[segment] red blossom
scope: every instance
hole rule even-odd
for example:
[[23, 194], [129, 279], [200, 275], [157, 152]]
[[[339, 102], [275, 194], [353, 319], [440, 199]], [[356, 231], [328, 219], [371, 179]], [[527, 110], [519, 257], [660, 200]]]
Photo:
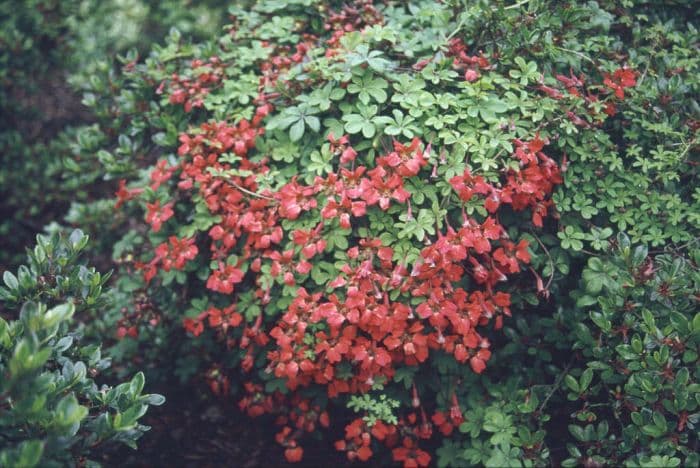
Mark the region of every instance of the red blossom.
[[615, 96], [620, 99], [624, 99], [624, 89], [636, 86], [636, 80], [637, 72], [628, 68], [620, 68], [615, 71], [612, 76], [606, 73], [604, 75], [604, 85], [614, 91]]
[[134, 198], [143, 193], [144, 189], [138, 188], [128, 189], [126, 186], [126, 180], [122, 178], [119, 182], [119, 186], [117, 192], [114, 193], [117, 198], [117, 202], [115, 204], [114, 208], [118, 209], [126, 202]]
[[167, 203], [161, 207], [160, 200], [157, 200], [153, 203], [147, 203], [146, 205], [147, 209], [146, 220], [151, 226], [153, 231], [156, 232], [160, 231], [162, 224], [174, 215], [173, 206], [174, 206], [174, 202]]

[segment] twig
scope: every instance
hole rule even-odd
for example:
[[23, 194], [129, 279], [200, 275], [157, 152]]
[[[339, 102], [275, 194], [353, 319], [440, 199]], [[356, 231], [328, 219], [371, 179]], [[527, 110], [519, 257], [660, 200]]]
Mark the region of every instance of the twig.
[[229, 179], [225, 179], [226, 182], [233, 186], [240, 191], [247, 194], [251, 196], [276, 202], [276, 199], [268, 196], [256, 193], [242, 187], [235, 182]]
[[568, 372], [574, 361], [574, 358], [572, 357], [562, 372], [555, 381], [552, 385], [552, 387], [538, 409], [538, 413], [541, 413], [544, 409], [549, 400], [558, 389], [565, 376], [569, 373]]
[[[521, 0], [521, 1], [503, 8], [503, 10], [515, 9], [525, 4], [529, 3], [530, 0]], [[497, 9], [493, 8], [492, 9], [492, 10], [497, 11]]]
[[551, 256], [551, 255], [546, 247], [537, 235], [531, 230], [531, 235], [536, 239], [539, 244], [543, 249], [549, 260], [551, 271], [545, 290], [549, 289], [549, 287], [553, 280], [555, 269], [555, 264]]
[[[645, 68], [636, 86], [637, 87], [641, 86], [648, 72], [652, 62], [652, 60], [648, 60]], [[658, 40], [655, 39], [651, 47], [652, 52], [655, 52], [655, 47], [657, 46]]]
[[555, 48], [565, 52], [568, 52], [578, 56], [590, 62], [590, 63], [595, 64], [595, 61], [586, 55], [581, 52], [566, 48], [559, 46], [554, 46]]

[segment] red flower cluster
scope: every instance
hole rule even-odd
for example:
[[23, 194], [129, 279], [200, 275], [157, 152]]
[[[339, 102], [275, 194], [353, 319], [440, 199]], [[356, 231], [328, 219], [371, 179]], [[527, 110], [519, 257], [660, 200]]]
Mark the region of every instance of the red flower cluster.
[[303, 456], [303, 448], [298, 445], [298, 440], [304, 433], [311, 433], [320, 428], [328, 428], [330, 424], [329, 414], [318, 405], [314, 405], [310, 401], [295, 394], [290, 397], [285, 396], [278, 392], [271, 395], [264, 392], [262, 386], [251, 382], [245, 382], [244, 387], [246, 394], [239, 402], [239, 408], [251, 417], [256, 417], [266, 414], [277, 414], [276, 424], [283, 427], [275, 436], [276, 441], [285, 448], [285, 458], [291, 463], [300, 461]]
[[[210, 90], [220, 84], [224, 76], [224, 65], [218, 57], [211, 57], [207, 62], [197, 59], [193, 60], [190, 65], [193, 76], [183, 76], [173, 73], [169, 85], [170, 96], [168, 101], [172, 104], [183, 104], [186, 112], [190, 112], [194, 108], [203, 106], [203, 101]], [[165, 82], [161, 86], [158, 91], [162, 92]]]
[[464, 70], [464, 80], [470, 82], [474, 82], [480, 78], [479, 70], [489, 70], [491, 67], [489, 60], [481, 53], [471, 56], [467, 54], [467, 47], [460, 38], [455, 38], [450, 41], [448, 55], [453, 57], [453, 67], [458, 70]]
[[518, 139], [514, 141], [516, 148], [515, 156], [520, 162], [521, 169], [508, 171], [505, 184], [500, 188], [485, 182], [481, 176], [473, 177], [467, 169], [463, 175], [452, 178], [450, 182], [463, 201], [470, 201], [474, 195], [481, 195], [485, 197], [484, 205], [489, 213], [495, 213], [501, 205], [509, 204], [514, 211], [521, 211], [528, 208], [532, 210], [532, 221], [537, 227], [542, 227], [542, 218], [547, 215], [548, 208], [552, 206], [552, 202], [548, 197], [555, 185], [562, 183], [559, 166], [541, 151], [544, 145], [543, 141], [537, 137], [529, 143], [524, 143]]
[[[301, 63], [317, 42], [316, 36], [306, 33], [302, 35], [302, 39], [293, 50], [290, 46], [284, 45], [277, 45], [273, 47], [266, 41], [262, 43], [263, 47], [269, 49], [270, 53], [270, 57], [260, 65], [260, 70], [261, 74], [259, 88], [261, 94], [266, 89], [274, 88], [281, 74], [296, 64]], [[288, 82], [284, 85], [293, 86], [297, 84]]]
[[628, 68], [620, 68], [614, 72], [612, 76], [608, 74], [604, 74], [604, 84], [609, 88], [614, 91], [615, 96], [620, 99], [624, 99], [624, 88], [634, 87], [636, 84], [636, 72]]
[[448, 436], [451, 434], [455, 427], [460, 425], [464, 420], [463, 414], [456, 395], [454, 392], [451, 397], [452, 403], [448, 413], [440, 411], [436, 411], [431, 418], [432, 423], [434, 424], [443, 435]]
[[326, 43], [331, 47], [337, 47], [342, 36], [349, 32], [356, 31], [361, 31], [364, 27], [379, 24], [383, 24], [383, 16], [373, 4], [373, 0], [358, 0], [349, 4], [345, 3], [339, 12], [329, 12], [328, 18], [324, 24], [324, 29], [332, 32], [331, 38]]
[[[343, 35], [384, 22], [371, 0], [355, 0], [328, 14], [324, 27], [331, 35], [325, 44], [316, 36], [304, 34], [295, 46], [261, 42], [268, 56], [257, 65], [260, 75], [254, 115], [236, 122], [208, 122], [179, 135], [178, 161], [159, 160], [150, 175], [150, 191], [128, 188], [120, 181], [117, 206], [146, 193], [146, 222], [158, 233], [175, 214], [184, 219], [193, 200], [197, 214], [204, 214], [206, 232], [194, 238], [171, 237], [155, 247], [151, 261], [135, 264], [149, 283], [160, 271], [184, 270], [188, 263], [199, 259], [210, 301], [182, 323], [193, 337], [208, 333], [221, 340], [230, 352], [226, 365], [215, 362], [204, 376], [214, 394], [229, 394], [231, 367], [245, 375], [244, 393], [238, 406], [252, 417], [272, 413], [281, 429], [276, 438], [291, 463], [303, 459], [302, 436], [330, 425], [327, 405], [343, 396], [367, 393], [378, 384], [390, 385], [401, 372], [431, 365], [437, 357], [453, 359], [480, 374], [491, 357], [490, 341], [482, 334], [485, 327], [502, 328], [504, 316], [511, 316], [511, 295], [505, 283], [531, 262], [528, 241], [511, 238], [500, 221], [522, 211], [539, 228], [552, 208], [551, 192], [562, 181], [561, 170], [543, 151], [546, 143], [536, 135], [528, 141], [515, 139], [511, 163], [490, 179], [467, 170], [449, 179], [452, 204], [433, 235], [412, 246], [411, 260], [373, 236], [374, 215], [390, 219], [404, 210], [412, 221], [411, 190], [427, 180], [437, 180], [443, 157], [429, 169], [432, 147], [416, 137], [409, 142], [394, 141], [368, 165], [348, 135], [328, 135], [332, 172], [312, 180], [296, 176], [270, 188], [262, 180], [279, 180], [279, 175], [265, 155], [255, 154], [256, 141], [264, 132], [264, 123], [283, 87], [293, 96], [299, 87], [315, 84], [318, 72], [295, 74], [295, 79], [284, 83], [284, 72], [320, 56], [319, 46], [326, 46], [326, 58], [337, 56]], [[464, 419], [455, 392], [448, 403], [422, 402], [415, 384], [412, 389], [412, 408], [399, 414], [395, 425], [379, 420], [370, 426], [365, 418], [357, 418], [345, 427], [345, 438], [335, 444], [351, 460], [368, 461], [379, 443], [390, 449], [394, 459], [407, 467], [429, 466], [431, 456], [419, 447], [436, 432], [448, 436]], [[159, 93], [167, 86], [169, 103], [183, 105], [186, 112], [202, 106], [208, 93], [221, 85], [227, 65], [215, 56], [207, 61], [193, 60], [189, 74], [176, 74], [160, 85]], [[455, 68], [471, 83], [492, 66], [488, 58], [453, 38], [447, 52]], [[585, 77], [556, 75], [557, 88], [540, 84], [538, 89], [554, 99], [577, 98], [593, 104], [600, 96], [585, 89]], [[636, 73], [623, 67], [603, 82], [621, 100], [625, 89], [635, 85]], [[138, 330], [131, 319], [119, 324], [119, 336], [135, 336]], [[589, 126], [587, 121], [569, 110], [568, 116], [575, 125]], [[614, 113], [614, 98], [604, 95], [608, 114]], [[413, 69], [422, 69], [438, 56], [416, 62]], [[339, 252], [337, 235], [345, 236], [346, 252]], [[165, 198], [166, 187], [178, 191], [178, 197]], [[284, 386], [285, 392], [269, 391], [269, 384]], [[476, 205], [484, 217], [465, 213]], [[547, 291], [536, 274], [539, 292]], [[336, 272], [328, 278], [324, 264]], [[439, 190], [450, 191], [441, 180]]]
[[[604, 80], [603, 83], [606, 87], [613, 91], [615, 96], [621, 100], [625, 98], [624, 89], [636, 86], [636, 81], [637, 71], [625, 67], [617, 70], [611, 75], [607, 73], [603, 73]], [[559, 74], [555, 75], [556, 80], [562, 84], [570, 96], [583, 98], [588, 105], [600, 101], [600, 95], [594, 91], [592, 92], [586, 89], [585, 84], [585, 77], [582, 75], [578, 77], [571, 72], [568, 76]], [[557, 100], [563, 99], [566, 95], [559, 89], [544, 85], [541, 81], [538, 89], [550, 97]], [[587, 121], [569, 110], [566, 114], [572, 122], [577, 126], [586, 128], [591, 126]], [[615, 103], [611, 100], [605, 100], [604, 105], [603, 112], [609, 116], [615, 115], [616, 111]], [[595, 115], [592, 111], [589, 113], [600, 121], [600, 115]]]
[[[405, 179], [418, 176], [427, 165], [430, 151], [417, 138], [407, 145], [395, 142], [391, 151], [378, 157], [374, 169], [355, 164], [356, 153], [346, 137], [329, 137], [332, 152], [340, 157], [339, 170], [306, 186], [294, 179], [275, 192], [259, 187], [256, 175], [269, 171], [265, 159], [253, 163], [247, 156], [262, 129], [244, 120], [234, 127], [223, 123], [204, 123], [199, 131], [180, 135], [179, 166], [167, 170], [169, 176], [179, 171], [179, 189], [197, 192], [211, 213], [222, 219], [209, 230], [211, 260], [216, 265], [206, 283], [208, 289], [230, 297], [229, 307], [211, 307], [183, 324], [196, 337], [208, 326], [225, 334], [236, 328], [241, 339], [227, 341], [246, 352], [240, 367], [250, 371], [257, 353], [265, 352], [269, 369], [293, 391], [313, 385], [324, 386], [329, 397], [370, 391], [376, 382], [391, 381], [398, 366], [416, 366], [427, 361], [435, 350], [446, 352], [478, 373], [483, 371], [490, 356], [489, 342], [475, 330], [495, 319], [495, 328], [501, 328], [503, 315], [510, 315], [510, 295], [495, 288], [530, 261], [527, 241], [512, 242], [498, 221], [497, 212], [507, 205], [515, 212], [531, 208], [533, 223], [540, 226], [551, 204], [548, 196], [561, 179], [557, 165], [542, 152], [544, 141], [515, 142], [519, 170], [507, 170], [498, 186], [468, 172], [449, 181], [464, 203], [480, 196], [490, 216], [480, 222], [465, 215], [459, 228], [448, 227], [433, 243], [424, 247], [411, 270], [377, 239], [360, 239], [347, 252], [348, 260], [337, 277], [328, 281], [327, 292], [310, 292], [303, 285], [312, 268], [311, 259], [324, 253], [328, 244], [323, 234], [337, 218], [341, 227], [349, 228], [375, 206], [386, 211], [392, 203], [406, 203], [410, 196], [404, 187]], [[394, 458], [408, 466], [425, 466], [431, 457], [417, 447], [417, 439], [430, 437], [432, 425], [421, 407], [421, 420], [414, 429], [415, 414], [395, 427], [382, 423], [370, 430], [377, 440], [391, 441]], [[262, 308], [270, 301], [270, 278], [281, 278], [285, 285], [300, 287], [281, 318], [265, 323], [261, 314], [250, 327], [236, 311], [237, 287], [252, 288]], [[252, 415], [268, 412], [282, 412], [285, 428], [278, 436], [290, 461], [300, 459], [303, 450], [296, 443], [305, 431], [289, 427], [287, 421], [307, 427], [319, 417], [319, 411], [303, 411], [304, 416], [293, 419], [294, 406], [286, 406], [278, 397], [245, 397], [240, 404]], [[149, 281], [158, 270], [182, 269], [198, 252], [193, 240], [173, 238], [157, 247], [154, 259], [143, 268]], [[297, 219], [313, 211], [323, 220], [311, 229], [296, 229], [288, 232], [294, 247], [284, 250], [281, 219]], [[362, 433], [351, 427], [345, 448], [350, 458], [366, 459], [373, 454]], [[159, 201], [148, 205], [148, 219], [155, 231], [173, 214], [172, 201], [161, 208]], [[461, 409], [448, 419], [437, 414], [432, 418], [444, 433], [461, 417]], [[231, 151], [238, 156], [235, 173], [248, 175], [216, 176], [231, 169], [230, 159], [221, 157]], [[221, 391], [229, 386], [216, 368], [210, 384]], [[459, 285], [465, 277], [480, 289], [469, 292]], [[165, 169], [158, 165], [153, 172], [160, 175]], [[235, 252], [235, 264], [225, 261]], [[253, 386], [249, 390], [251, 394], [261, 393]]]
[[392, 450], [393, 461], [402, 462], [405, 468], [428, 467], [432, 458], [429, 453], [419, 448], [416, 442], [420, 439], [429, 439], [432, 435], [432, 425], [427, 419], [425, 412], [421, 410], [421, 418], [419, 422], [416, 413], [411, 413], [404, 419], [399, 420], [398, 424], [394, 425], [378, 420], [370, 427], [362, 418], [357, 418], [345, 427], [345, 438], [336, 442], [335, 449], [345, 452], [350, 461], [358, 460], [363, 462], [369, 460], [373, 454], [371, 447], [372, 440], [376, 440]]
[[144, 278], [149, 283], [157, 273], [158, 265], [167, 272], [172, 269], [183, 270], [188, 260], [192, 260], [198, 255], [198, 249], [194, 242], [194, 238], [184, 239], [179, 239], [174, 236], [170, 236], [168, 242], [158, 245], [155, 249], [155, 257], [147, 264], [137, 264], [137, 269], [144, 269]]
[[285, 448], [285, 457], [290, 463], [299, 462], [303, 456], [303, 448], [299, 447], [297, 441], [300, 434], [314, 432], [319, 425], [322, 428], [328, 428], [330, 424], [328, 412], [322, 411], [319, 405], [312, 406], [308, 400], [295, 396], [291, 400], [285, 408], [292, 408], [277, 418], [277, 424], [283, 426], [282, 430], [275, 436], [276, 441]]
[[115, 209], [119, 209], [124, 203], [135, 198], [143, 193], [143, 189], [139, 188], [129, 189], [126, 186], [126, 180], [122, 178], [119, 182], [118, 190], [114, 193], [117, 200], [114, 207]]
[[[257, 381], [247, 381], [239, 407], [250, 415], [275, 414], [282, 429], [276, 436], [290, 462], [299, 461], [304, 453], [299, 443], [303, 435], [330, 424], [326, 408], [317, 404], [344, 395], [369, 392], [378, 383], [390, 383], [399, 369], [423, 365], [438, 353], [445, 353], [481, 374], [491, 355], [490, 342], [477, 331], [491, 323], [498, 330], [510, 313], [511, 297], [502, 284], [531, 261], [527, 241], [511, 239], [499, 221], [502, 211], [530, 211], [533, 224], [540, 227], [552, 204], [550, 196], [555, 185], [562, 182], [559, 167], [542, 152], [545, 142], [537, 137], [527, 142], [515, 140], [514, 164], [496, 182], [467, 171], [449, 180], [461, 203], [482, 203], [489, 216], [479, 218], [449, 214], [435, 237], [424, 242], [411, 264], [379, 240], [359, 233], [370, 211], [411, 210], [409, 186], [419, 178], [437, 177], [437, 165], [427, 175], [432, 146], [415, 138], [409, 142], [395, 142], [369, 166], [361, 164], [348, 136], [327, 137], [335, 171], [306, 184], [295, 177], [275, 190], [261, 186], [261, 176], [270, 173], [267, 157], [252, 156], [257, 138], [264, 133], [263, 120], [273, 109], [267, 90], [277, 85], [283, 71], [301, 62], [318, 43], [318, 38], [306, 35], [296, 47], [264, 45], [271, 56], [260, 64], [261, 74], [254, 116], [234, 124], [211, 121], [180, 135], [177, 164], [159, 161], [151, 174], [151, 189], [163, 193], [163, 187], [177, 187], [183, 199], [196, 199], [197, 209], [207, 211], [213, 220], [204, 238], [195, 239], [209, 250], [202, 262], [211, 266], [205, 287], [215, 294], [206, 309], [184, 320], [184, 328], [195, 337], [210, 329], [241, 359], [238, 365], [248, 379], [260, 379], [254, 368], [283, 380], [289, 393], [269, 392]], [[352, 460], [366, 461], [373, 455], [372, 440], [390, 447], [394, 460], [410, 466], [428, 466], [431, 456], [419, 448], [419, 442], [432, 437], [434, 427], [446, 435], [462, 422], [462, 411], [454, 393], [450, 409], [441, 412], [432, 401], [422, 405], [414, 385], [413, 411], [400, 417], [396, 425], [378, 421], [370, 427], [361, 417], [346, 427], [346, 438], [335, 445]], [[170, 83], [170, 102], [184, 104], [186, 112], [201, 105], [209, 90], [220, 85], [226, 65], [215, 57], [207, 62], [194, 61], [192, 78], [174, 75]], [[150, 282], [159, 271], [180, 270], [203, 254], [193, 239], [172, 236], [155, 248], [155, 255], [148, 263], [136, 265]], [[334, 32], [328, 44], [339, 48], [341, 35], [384, 21], [370, 1], [361, 0], [331, 14], [325, 29]], [[353, 229], [343, 264], [337, 263], [339, 273], [318, 286], [314, 262], [328, 256], [329, 232]], [[470, 82], [492, 66], [484, 55], [469, 55], [462, 41], [452, 40], [449, 52], [455, 66]], [[146, 204], [146, 219], [155, 233], [175, 214], [175, 202], [161, 198]], [[225, 396], [230, 390], [228, 370], [215, 363], [204, 376], [214, 392]], [[120, 184], [118, 205], [140, 194]], [[297, 292], [288, 302], [273, 302], [280, 288]], [[576, 77], [560, 79], [573, 94], [583, 86]], [[261, 311], [250, 323], [241, 314], [252, 304]], [[316, 388], [326, 393], [317, 400], [308, 400], [301, 392]], [[268, 313], [273, 306], [284, 313]]]
[[155, 202], [146, 204], [147, 211], [145, 219], [151, 226], [153, 232], [159, 232], [163, 224], [174, 215], [173, 207], [175, 202], [169, 202], [162, 206], [160, 200], [156, 200]]

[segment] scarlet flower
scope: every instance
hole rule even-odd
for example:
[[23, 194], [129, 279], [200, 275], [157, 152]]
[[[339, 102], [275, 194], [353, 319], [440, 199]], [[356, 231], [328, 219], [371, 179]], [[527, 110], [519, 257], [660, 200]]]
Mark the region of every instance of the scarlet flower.
[[392, 142], [395, 150], [384, 156], [378, 158], [377, 163], [381, 166], [394, 170], [402, 177], [411, 177], [417, 175], [422, 167], [426, 166], [428, 162], [424, 154], [420, 149], [420, 139], [414, 138], [410, 145], [406, 146], [396, 141]]
[[286, 460], [290, 463], [296, 463], [301, 461], [303, 457], [303, 448], [299, 447], [294, 447], [290, 448], [287, 448], [284, 453]]
[[570, 75], [569, 77], [559, 74], [555, 76], [557, 80], [564, 84], [570, 94], [576, 96], [581, 96], [579, 89], [583, 88], [584, 84], [583, 79], [583, 75], [581, 75], [581, 78], [577, 77], [573, 74], [573, 70], [570, 70]]
[[161, 228], [163, 223], [172, 217], [174, 214], [173, 207], [175, 202], [170, 202], [161, 207], [160, 204], [160, 200], [157, 200], [153, 203], [147, 203], [146, 205], [147, 209], [146, 220], [151, 225], [154, 232], [158, 232]]
[[155, 191], [160, 187], [160, 185], [170, 179], [177, 167], [168, 167], [168, 164], [166, 160], [159, 160], [156, 166], [151, 173], [150, 178], [152, 182], [151, 189]]
[[474, 356], [470, 358], [470, 365], [472, 369], [475, 373], [480, 374], [484, 370], [486, 366], [486, 361], [490, 358], [491, 352], [487, 349], [480, 349]]
[[114, 208], [119, 209], [125, 202], [130, 200], [141, 194], [144, 190], [140, 188], [128, 189], [126, 187], [126, 180], [122, 178], [119, 182], [119, 186], [117, 192], [114, 193], [117, 198], [117, 202], [115, 204]]
[[310, 198], [315, 194], [316, 190], [312, 187], [305, 187], [298, 184], [295, 179], [291, 182], [282, 187], [276, 197], [281, 202], [279, 212], [281, 217], [293, 220], [298, 218], [299, 214], [303, 211], [307, 211], [316, 207], [317, 205], [315, 198]]
[[451, 185], [458, 193], [460, 199], [465, 202], [470, 200], [474, 194], [487, 194], [491, 192], [493, 188], [492, 186], [486, 183], [482, 176], [472, 176], [469, 170], [465, 170], [462, 176], [455, 176], [449, 180]]
[[538, 89], [546, 94], [550, 97], [556, 100], [560, 100], [564, 97], [562, 93], [558, 90], [554, 88], [542, 84], [538, 86]]
[[465, 81], [469, 82], [473, 82], [479, 79], [480, 75], [479, 74], [476, 70], [470, 68], [465, 71], [464, 77]]
[[194, 243], [194, 238], [179, 239], [175, 236], [170, 236], [167, 243], [160, 244], [155, 250], [157, 259], [160, 259], [164, 271], [169, 271], [173, 268], [180, 270], [184, 268], [186, 262], [195, 258], [198, 252], [198, 248]]
[[187, 331], [191, 333], [196, 337], [200, 335], [204, 331], [204, 327], [201, 321], [189, 318], [185, 318], [183, 322], [184, 327]]
[[226, 265], [225, 267], [221, 266], [211, 274], [207, 281], [206, 285], [208, 289], [225, 294], [231, 294], [233, 291], [234, 284], [240, 283], [243, 280], [244, 274], [241, 270], [232, 265]]
[[404, 468], [412, 468], [425, 467], [429, 466], [431, 458], [427, 452], [411, 446], [406, 447], [406, 443], [404, 446], [393, 449], [392, 454], [394, 460], [403, 462]]
[[620, 99], [624, 99], [624, 88], [634, 87], [636, 84], [636, 71], [628, 68], [620, 68], [614, 72], [611, 77], [608, 73], [604, 74], [604, 84], [609, 88], [613, 90], [616, 97]]
[[366, 446], [361, 446], [357, 451], [357, 457], [359, 460], [364, 462], [371, 458], [372, 454], [373, 454], [370, 448]]
[[606, 102], [604, 106], [603, 112], [609, 116], [612, 117], [617, 114], [617, 109], [614, 103], [612, 102]]
[[455, 393], [453, 393], [451, 398], [452, 400], [452, 404], [450, 408], [450, 420], [456, 425], [460, 425], [463, 421], [463, 415], [457, 397]]
[[389, 175], [382, 167], [378, 166], [369, 173], [371, 179], [363, 179], [361, 183], [362, 192], [362, 198], [370, 205], [378, 204], [382, 210], [387, 210], [390, 204], [390, 200], [393, 199], [401, 203], [405, 203], [410, 196], [410, 193], [404, 189], [401, 177], [397, 174]]

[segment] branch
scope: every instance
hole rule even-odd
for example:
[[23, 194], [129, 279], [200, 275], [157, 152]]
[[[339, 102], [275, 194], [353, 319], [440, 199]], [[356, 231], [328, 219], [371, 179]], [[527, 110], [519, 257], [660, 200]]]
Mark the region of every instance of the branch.
[[538, 413], [541, 413], [544, 409], [549, 400], [558, 389], [565, 376], [569, 373], [568, 372], [574, 361], [574, 357], [572, 357], [565, 367], [562, 372], [557, 378], [553, 384], [551, 389], [541, 404], [538, 409]]
[[247, 194], [251, 196], [276, 202], [277, 200], [274, 198], [264, 195], [253, 192], [239, 185], [235, 182], [229, 179], [225, 179], [226, 182], [233, 186], [240, 191]]

